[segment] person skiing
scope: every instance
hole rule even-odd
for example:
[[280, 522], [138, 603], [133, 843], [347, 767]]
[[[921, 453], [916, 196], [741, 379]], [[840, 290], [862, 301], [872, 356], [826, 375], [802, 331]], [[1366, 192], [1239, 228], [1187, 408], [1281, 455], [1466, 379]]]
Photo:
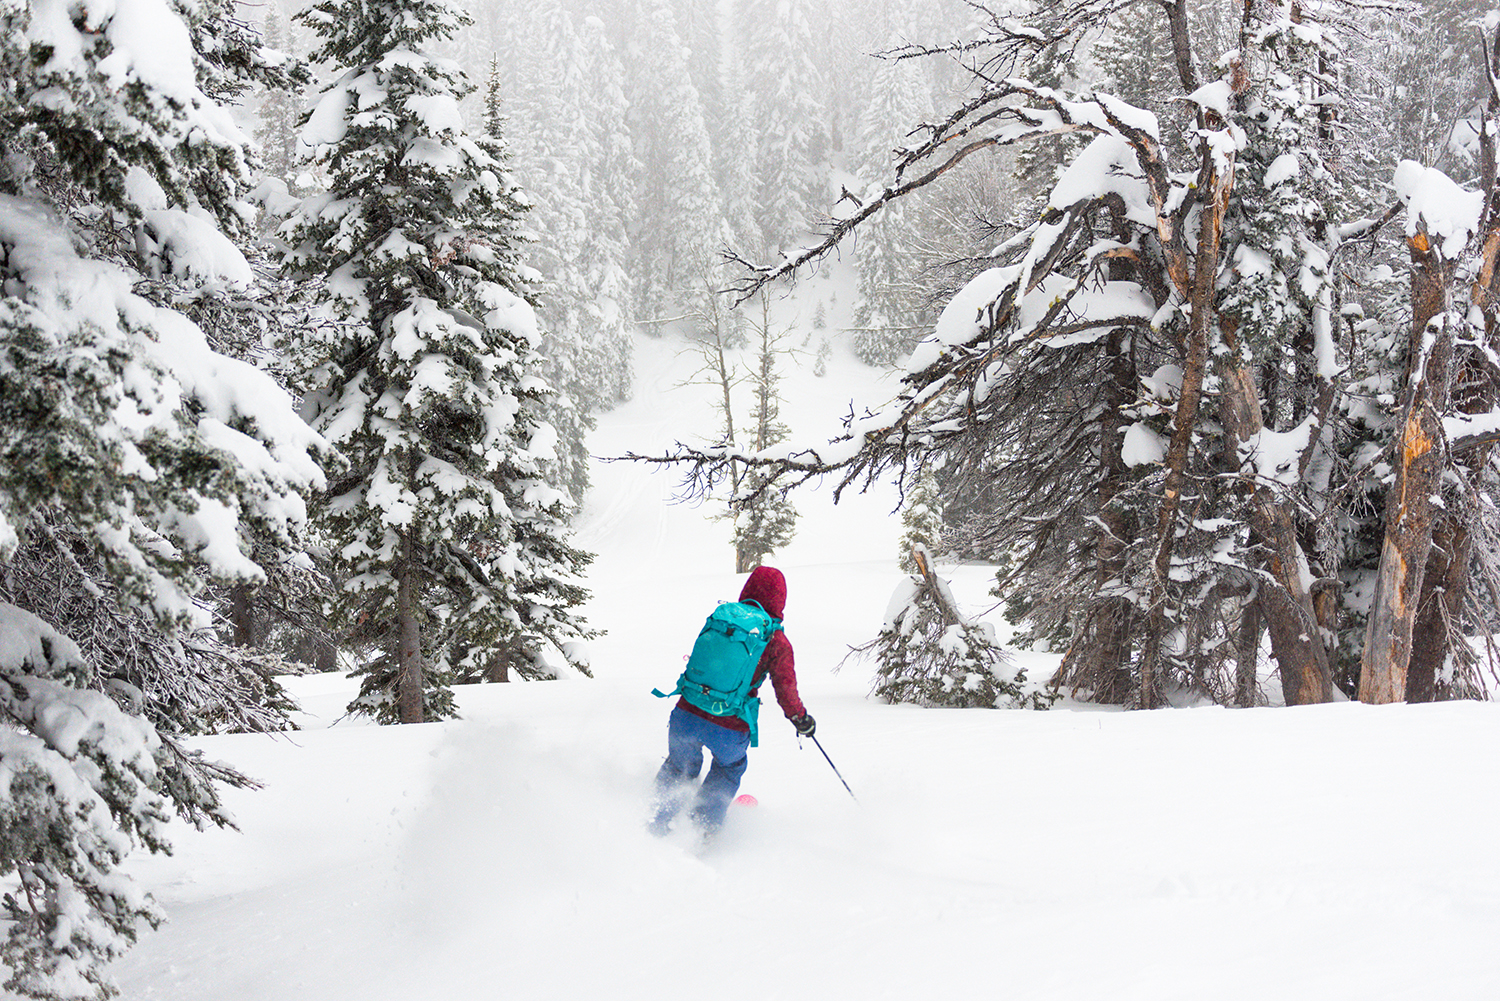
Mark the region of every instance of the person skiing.
[[[695, 796], [689, 819], [709, 838], [720, 828], [747, 766], [753, 731], [749, 722], [737, 715], [716, 715], [693, 704], [683, 696], [670, 713], [668, 728], [668, 754], [655, 779], [656, 814], [648, 826], [653, 835], [664, 836], [688, 797], [688, 786], [702, 771], [704, 749], [711, 753], [711, 765]], [[797, 691], [792, 644], [778, 627], [759, 657], [750, 686], [751, 697], [768, 677], [772, 683], [778, 704], [800, 737], [814, 735], [814, 719], [808, 715]], [[784, 575], [773, 567], [761, 566], [752, 571], [741, 592], [740, 602], [753, 602], [779, 622], [783, 617], [787, 595]]]

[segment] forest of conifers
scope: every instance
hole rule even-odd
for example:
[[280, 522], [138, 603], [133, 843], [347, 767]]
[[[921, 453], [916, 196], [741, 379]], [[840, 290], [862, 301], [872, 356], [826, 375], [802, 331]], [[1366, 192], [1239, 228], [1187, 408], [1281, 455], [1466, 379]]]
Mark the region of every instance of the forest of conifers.
[[780, 444], [765, 366], [755, 438], [635, 457], [675, 465], [698, 492], [734, 490], [741, 525], [775, 526], [773, 504], [810, 477], [895, 478], [929, 517], [934, 552], [991, 561], [1015, 640], [1062, 653], [1060, 671], [1033, 680], [1024, 699], [991, 637], [940, 616], [930, 631], [895, 624], [882, 654], [891, 696], [940, 705], [1048, 705], [1036, 685], [1134, 709], [1164, 705], [1171, 696], [1238, 705], [1487, 698], [1500, 600], [1494, 444], [1500, 440], [1500, 15], [1467, 0], [325, 0], [304, 8], [239, 7], [221, 0], [30, 0], [0, 9], [0, 874], [6, 879], [5, 988], [39, 998], [108, 996], [103, 965], [161, 915], [116, 868], [132, 845], [163, 849], [167, 817], [226, 823], [216, 789], [245, 777], [184, 749], [187, 735], [288, 727], [277, 673], [304, 664], [364, 678], [353, 709], [386, 721], [439, 719], [453, 712], [452, 684], [586, 674], [588, 554], [570, 544], [593, 418], [631, 392], [630, 344], [668, 328], [722, 347], [754, 342], [756, 304], [835, 253], [857, 271], [857, 308], [840, 337], [866, 362], [906, 374], [895, 402], [866, 400], [837, 443]]

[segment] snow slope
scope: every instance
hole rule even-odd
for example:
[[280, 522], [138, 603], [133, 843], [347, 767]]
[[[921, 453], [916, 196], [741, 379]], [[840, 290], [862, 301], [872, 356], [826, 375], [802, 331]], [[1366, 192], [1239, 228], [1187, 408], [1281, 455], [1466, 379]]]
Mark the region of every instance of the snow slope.
[[[851, 799], [814, 746], [799, 747], [790, 727], [768, 717], [744, 783], [762, 805], [735, 809], [720, 841], [702, 857], [642, 830], [650, 781], [663, 754], [667, 705], [648, 690], [671, 682], [706, 610], [738, 592], [725, 523], [705, 520], [705, 508], [670, 504], [675, 478], [630, 463], [600, 466], [578, 540], [597, 553], [589, 620], [610, 633], [592, 647], [596, 679], [465, 688], [460, 722], [380, 728], [338, 718], [355, 685], [339, 675], [292, 679], [308, 728], [290, 737], [230, 736], [198, 743], [265, 782], [264, 791], [229, 794], [242, 832], [175, 830], [176, 855], [131, 863], [172, 918], [114, 969], [125, 998], [182, 1001], [468, 1001], [480, 999], [834, 999], [985, 998], [1114, 1001], [1316, 999], [1490, 1001], [1500, 996], [1500, 852], [1500, 707], [1490, 704], [1244, 710], [1182, 709], [1130, 714], [1069, 705], [1047, 713], [924, 710], [867, 701], [868, 666], [832, 671], [849, 645], [872, 637], [897, 579], [892, 491], [830, 505], [825, 495], [801, 499], [801, 534], [780, 560], [790, 584], [787, 627], [819, 738], [860, 799]], [[647, 451], [712, 422], [707, 388], [674, 389], [694, 368], [671, 338], [640, 342], [638, 399], [601, 420], [595, 452]], [[826, 380], [800, 372], [788, 379], [788, 421], [803, 433], [845, 411], [848, 395], [895, 391], [849, 359], [836, 357]], [[961, 598], [982, 606], [990, 571], [947, 567]]]

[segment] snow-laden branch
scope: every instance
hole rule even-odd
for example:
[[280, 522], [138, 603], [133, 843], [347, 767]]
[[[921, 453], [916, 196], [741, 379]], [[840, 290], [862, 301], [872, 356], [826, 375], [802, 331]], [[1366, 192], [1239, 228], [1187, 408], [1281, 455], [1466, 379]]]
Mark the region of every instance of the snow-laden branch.
[[[925, 143], [903, 152], [895, 166], [895, 184], [888, 186], [875, 198], [866, 200], [852, 215], [836, 220], [818, 243], [776, 265], [758, 265], [731, 251], [726, 259], [745, 268], [748, 276], [731, 287], [738, 305], [770, 283], [788, 277], [829, 254], [865, 220], [906, 195], [933, 182], [978, 151], [1052, 135], [1081, 131], [1117, 135], [1139, 151], [1139, 167], [1148, 177], [1157, 205], [1169, 204], [1171, 183], [1158, 151], [1159, 129], [1155, 115], [1104, 94], [1071, 101], [1057, 91], [1022, 79], [1008, 79], [967, 102], [939, 124], [922, 124], [918, 129], [929, 133]], [[928, 169], [906, 180], [907, 175], [924, 166]], [[1023, 98], [1037, 106], [1011, 102]]]

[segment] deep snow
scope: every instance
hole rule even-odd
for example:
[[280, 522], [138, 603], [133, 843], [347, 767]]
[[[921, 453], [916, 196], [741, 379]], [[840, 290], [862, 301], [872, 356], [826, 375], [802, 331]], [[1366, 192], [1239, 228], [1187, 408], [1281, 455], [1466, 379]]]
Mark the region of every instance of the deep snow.
[[[860, 999], [953, 998], [1265, 1001], [1272, 998], [1491, 1001], [1500, 996], [1500, 851], [1500, 708], [1493, 704], [1233, 710], [1198, 708], [1130, 714], [1068, 704], [1050, 712], [926, 710], [867, 701], [868, 665], [832, 670], [849, 646], [873, 636], [897, 580], [892, 490], [831, 505], [825, 494], [800, 498], [800, 537], [777, 561], [789, 578], [787, 628], [819, 738], [860, 799], [852, 800], [817, 751], [769, 716], [743, 786], [761, 805], [735, 809], [720, 841], [701, 857], [642, 830], [651, 778], [662, 757], [668, 704], [648, 692], [672, 681], [707, 609], [738, 592], [726, 524], [707, 520], [708, 507], [671, 504], [675, 477], [632, 464], [600, 465], [578, 539], [595, 553], [589, 621], [610, 632], [592, 646], [595, 678], [462, 689], [462, 721], [385, 729], [339, 717], [356, 685], [340, 675], [291, 679], [308, 729], [285, 738], [240, 734], [197, 743], [265, 782], [265, 790], [228, 794], [242, 832], [174, 830], [176, 855], [130, 863], [171, 917], [114, 968], [125, 998], [188, 1001], [442, 999]], [[592, 446], [600, 455], [649, 450], [710, 423], [708, 387], [675, 388], [695, 367], [672, 338], [640, 341], [637, 399], [604, 418]], [[802, 435], [835, 428], [850, 395], [874, 407], [896, 388], [836, 352], [829, 376], [791, 375], [785, 417]], [[943, 568], [974, 610], [986, 604], [989, 568]], [[1025, 654], [1034, 671], [1049, 670], [1049, 656]]]

